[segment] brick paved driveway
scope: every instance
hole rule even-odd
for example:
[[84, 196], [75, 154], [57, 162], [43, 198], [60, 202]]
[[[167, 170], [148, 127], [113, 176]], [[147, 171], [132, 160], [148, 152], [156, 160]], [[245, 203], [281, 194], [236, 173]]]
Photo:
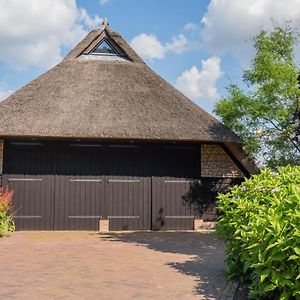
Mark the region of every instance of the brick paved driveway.
[[227, 282], [223, 274], [224, 262], [224, 244], [211, 233], [197, 233], [187, 232], [169, 233], [165, 232], [101, 234], [88, 232], [17, 232], [6, 238], [0, 240], [1, 263], [0, 268], [0, 299], [171, 299], [219, 299]]

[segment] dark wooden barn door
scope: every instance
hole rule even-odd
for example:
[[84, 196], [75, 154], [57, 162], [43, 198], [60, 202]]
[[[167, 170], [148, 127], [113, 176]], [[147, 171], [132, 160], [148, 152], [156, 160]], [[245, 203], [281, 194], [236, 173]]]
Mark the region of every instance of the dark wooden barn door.
[[109, 222], [110, 230], [149, 230], [151, 226], [150, 225], [151, 219], [150, 221], [151, 206], [150, 199], [151, 201], [150, 178], [132, 177], [115, 178], [111, 177], [107, 180], [106, 191], [109, 215]]
[[151, 230], [151, 178], [145, 174], [146, 161], [140, 147], [136, 147], [120, 145], [106, 145], [75, 143], [63, 143], [43, 142], [39, 143], [21, 142], [6, 142], [4, 173], [2, 180], [3, 185], [7, 185], [15, 192], [14, 199], [15, 218], [17, 229], [56, 230], [98, 230], [100, 218], [109, 218], [110, 230]]
[[193, 230], [194, 223], [195, 210], [189, 206], [184, 197], [190, 191], [192, 182], [200, 176], [200, 151], [198, 146], [165, 146], [163, 151], [156, 153], [154, 161], [157, 169], [161, 171], [152, 178], [152, 230]]
[[149, 163], [148, 157], [143, 148], [137, 145], [120, 145], [111, 145], [107, 148], [108, 174], [106, 178], [106, 196], [109, 224], [109, 230], [151, 230], [151, 179], [147, 173], [147, 167]]
[[39, 143], [21, 142], [13, 142], [5, 144], [4, 174], [2, 178], [2, 185], [8, 185], [14, 192], [13, 204], [15, 213], [16, 229], [21, 230], [99, 230], [99, 220], [103, 215], [107, 214], [105, 200], [105, 158], [99, 145], [92, 145], [44, 142]]
[[4, 152], [4, 160], [2, 181], [2, 185], [7, 186], [14, 191], [13, 204], [14, 218], [17, 229], [28, 230], [48, 230], [53, 228], [54, 191], [54, 175], [55, 166], [51, 149], [43, 147], [42, 143], [36, 142], [25, 143], [21, 142], [12, 142], [10, 143], [5, 143]]
[[190, 186], [191, 181], [184, 178], [181, 179], [172, 177], [162, 177], [160, 178], [153, 178], [152, 186], [153, 196], [153, 202], [152, 206], [153, 210], [152, 219], [152, 224], [153, 230], [193, 230], [194, 212], [185, 202], [184, 204], [183, 196], [188, 193]]
[[55, 187], [54, 224], [54, 230], [98, 230], [99, 226], [99, 220], [105, 211], [104, 184], [102, 176], [65, 176], [61, 175], [59, 176], [55, 176]]
[[98, 230], [100, 218], [109, 219], [109, 230], [180, 230], [193, 229], [193, 221], [195, 212], [185, 202], [183, 196], [189, 192], [191, 183], [194, 179], [199, 177], [200, 163], [199, 147], [156, 144], [150, 145], [92, 144], [60, 142], [14, 142], [5, 143], [3, 185], [7, 185], [15, 192], [14, 199], [15, 218], [17, 229], [30, 230]]
[[102, 146], [98, 144], [70, 143], [62, 143], [56, 146], [55, 150], [56, 156], [56, 171], [54, 192], [55, 190], [54, 209], [53, 216], [54, 214], [53, 226], [54, 230], [98, 230], [99, 226], [99, 219], [103, 217], [106, 213], [105, 186], [105, 179], [104, 175], [106, 171], [106, 162], [103, 151]]
[[2, 185], [10, 187], [8, 188], [14, 191], [13, 204], [13, 208], [15, 224], [17, 229], [28, 230], [48, 230], [53, 228], [53, 218], [54, 196], [54, 185], [53, 176], [49, 175], [28, 175], [6, 174], [2, 176]]

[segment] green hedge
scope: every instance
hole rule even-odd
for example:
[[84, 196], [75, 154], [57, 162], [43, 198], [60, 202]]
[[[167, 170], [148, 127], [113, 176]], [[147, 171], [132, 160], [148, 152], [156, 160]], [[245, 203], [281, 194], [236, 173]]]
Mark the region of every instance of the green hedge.
[[257, 299], [300, 299], [300, 166], [280, 167], [276, 173], [268, 169], [262, 170], [260, 174], [254, 175], [241, 184], [233, 187], [228, 193], [218, 195], [218, 209], [222, 214], [219, 219], [217, 233], [226, 240], [227, 250], [227, 273], [231, 278], [236, 277], [242, 282], [248, 282], [250, 286], [250, 298]]

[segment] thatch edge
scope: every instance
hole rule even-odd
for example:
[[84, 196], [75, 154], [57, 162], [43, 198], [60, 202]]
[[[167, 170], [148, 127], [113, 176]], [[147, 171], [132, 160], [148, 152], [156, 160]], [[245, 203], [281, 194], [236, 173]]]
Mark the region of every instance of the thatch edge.
[[238, 142], [224, 142], [224, 140], [220, 140], [192, 139], [181, 139], [183, 138], [178, 139], [156, 138], [152, 138], [122, 137], [99, 137], [88, 136], [84, 137], [80, 136], [65, 136], [49, 135], [45, 136], [41, 135], [14, 135], [10, 134], [10, 135], [0, 133], [0, 139], [22, 139], [35, 140], [39, 139], [44, 140], [64, 140], [69, 141], [73, 140], [88, 141], [100, 141], [98, 142], [104, 141], [104, 142], [108, 141], [131, 142], [135, 143], [144, 142], [154, 142], [180, 143], [189, 143], [212, 144], [222, 144], [227, 145], [231, 144], [242, 145]]

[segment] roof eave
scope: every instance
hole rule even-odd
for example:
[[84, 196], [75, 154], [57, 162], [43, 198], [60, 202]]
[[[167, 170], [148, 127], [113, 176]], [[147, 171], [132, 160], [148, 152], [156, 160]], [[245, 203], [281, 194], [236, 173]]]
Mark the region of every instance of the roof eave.
[[43, 139], [48, 140], [46, 139], [53, 140], [84, 140], [119, 141], [129, 141], [142, 142], [140, 141], [149, 142], [182, 142], [187, 143], [185, 142], [196, 143], [206, 143], [223, 144], [223, 143], [243, 144], [242, 140], [229, 140], [213, 139], [207, 140], [209, 139], [185, 138], [164, 138], [152, 137], [148, 138], [144, 137], [125, 137], [127, 138], [121, 137], [110, 137], [88, 136], [75, 136], [43, 135], [29, 135], [7, 134], [0, 134], [0, 139]]

